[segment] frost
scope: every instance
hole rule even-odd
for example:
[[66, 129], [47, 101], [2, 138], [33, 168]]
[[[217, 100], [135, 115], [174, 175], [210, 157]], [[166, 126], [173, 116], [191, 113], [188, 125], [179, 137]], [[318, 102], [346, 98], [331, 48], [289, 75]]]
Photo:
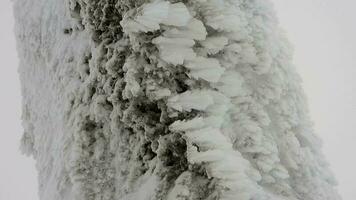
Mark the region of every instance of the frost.
[[190, 197], [190, 188], [187, 186], [191, 184], [192, 175], [188, 172], [184, 172], [177, 178], [175, 182], [175, 186], [173, 188], [169, 193], [167, 197], [167, 200], [184, 200]]
[[186, 26], [182, 27], [175, 28], [169, 29], [163, 33], [164, 36], [172, 38], [184, 38], [198, 40], [205, 40], [207, 33], [204, 24], [199, 20], [193, 18], [190, 21]]
[[210, 37], [205, 40], [201, 42], [201, 44], [206, 50], [207, 48], [208, 54], [216, 54], [220, 51], [224, 49], [224, 48], [228, 43], [228, 39], [226, 37], [220, 36], [216, 36], [214, 37]]
[[164, 0], [112, 0], [108, 1], [80, 0], [50, 1], [46, 0], [15, 0], [16, 32], [21, 62], [19, 71], [22, 84], [24, 133], [21, 143], [23, 153], [34, 156], [39, 173], [39, 199], [64, 200], [197, 200], [201, 199], [212, 200], [340, 200], [335, 188], [335, 181], [321, 152], [321, 142], [313, 132], [299, 78], [292, 64], [290, 46], [281, 32], [269, 0], [219, 0], [172, 1]]
[[139, 63], [135, 62], [135, 57], [131, 58], [131, 61], [129, 61], [123, 66], [123, 70], [126, 71], [125, 81], [126, 83], [125, 89], [125, 93], [124, 95], [128, 98], [132, 97], [133, 96], [137, 96], [140, 90], [140, 85], [138, 81], [138, 67]]
[[[136, 16], [126, 16], [126, 19], [121, 22], [121, 24], [125, 31], [130, 32], [147, 32], [156, 30], [160, 29], [160, 25], [163, 21], [167, 19], [169, 14], [169, 9], [170, 5], [167, 1], [156, 0], [151, 3], [145, 4], [139, 9], [138, 8], [139, 12]], [[130, 18], [135, 18], [133, 19]]]
[[193, 47], [195, 44], [195, 40], [204, 40], [207, 34], [204, 25], [198, 20], [192, 19], [186, 27], [169, 29], [162, 34], [166, 37], [159, 36], [151, 41], [158, 46], [160, 53], [160, 57], [165, 61], [174, 65], [184, 64], [183, 63], [188, 60], [192, 60], [196, 57], [196, 53], [194, 52]]
[[161, 99], [165, 97], [167, 97], [171, 96], [171, 91], [168, 89], [161, 89], [154, 92], [154, 93], [156, 100]]
[[216, 116], [213, 116], [209, 117], [205, 117], [207, 118], [199, 117], [194, 118], [191, 120], [179, 121], [175, 121], [174, 123], [170, 125], [170, 129], [173, 131], [188, 131], [202, 128], [210, 126], [214, 128], [218, 128], [221, 127], [222, 123], [222, 119], [220, 117]]
[[[227, 148], [227, 149], [231, 148], [231, 142], [226, 139], [228, 138], [222, 137], [221, 136], [222, 134], [219, 129], [209, 127], [209, 128], [194, 130], [196, 131], [187, 131], [186, 134], [190, 141], [197, 145], [201, 148], [204, 149], [208, 149], [213, 148], [211, 149], [217, 148], [222, 149]], [[207, 141], [206, 138], [210, 138]]]
[[190, 73], [190, 76], [197, 79], [200, 78], [206, 80], [206, 81], [214, 83], [218, 81], [225, 70], [220, 65], [218, 60], [216, 59], [210, 58], [199, 57], [187, 62], [185, 66], [190, 70], [189, 75]]
[[150, 200], [154, 198], [155, 194], [155, 189], [157, 188], [158, 184], [158, 177], [152, 176], [153, 177], [148, 177], [142, 181], [143, 183], [142, 185], [138, 187], [137, 191], [134, 192], [129, 194], [129, 195], [122, 197], [123, 200], [138, 200], [136, 199], [145, 200]]
[[226, 71], [221, 77], [215, 87], [225, 95], [229, 97], [235, 97], [239, 95], [239, 94], [243, 94], [243, 86], [242, 88], [244, 78], [237, 72], [232, 70], [230, 71]]
[[207, 24], [208, 25], [217, 30], [222, 31], [232, 32], [233, 31], [239, 31], [239, 30], [244, 24], [243, 18], [240, 16], [242, 12], [241, 12], [239, 7], [240, 1], [238, 1], [234, 3], [232, 1], [220, 0], [207, 0], [202, 3], [201, 8], [202, 6], [203, 13], [205, 13]]
[[192, 47], [195, 43], [194, 40], [190, 39], [180, 38], [169, 38], [163, 37], [159, 37], [154, 39], [152, 42], [157, 45], [160, 50], [160, 57], [165, 61], [174, 65], [183, 64], [185, 60], [190, 60], [196, 57], [196, 53], [193, 51]]
[[[144, 5], [136, 10], [137, 14], [134, 12], [130, 12], [126, 15], [124, 20], [119, 24], [124, 28], [125, 32], [149, 32], [161, 29], [160, 28], [160, 24], [175, 26], [186, 26], [190, 20], [191, 16], [186, 6], [182, 3], [178, 3], [172, 4], [166, 1], [160, 0], [156, 0], [151, 3], [144, 4]], [[132, 17], [132, 13], [135, 13]]]
[[214, 99], [210, 91], [202, 91], [198, 90], [196, 91], [189, 91], [179, 95], [174, 96], [168, 99], [167, 105], [179, 111], [183, 111], [183, 110], [187, 111], [191, 111], [192, 109], [199, 110], [205, 110], [211, 105], [214, 103]]
[[178, 3], [174, 4], [170, 4], [169, 9], [169, 13], [167, 18], [163, 20], [163, 22], [162, 23], [166, 25], [177, 26], [186, 26], [189, 22], [191, 18], [191, 16], [186, 6], [182, 3]]

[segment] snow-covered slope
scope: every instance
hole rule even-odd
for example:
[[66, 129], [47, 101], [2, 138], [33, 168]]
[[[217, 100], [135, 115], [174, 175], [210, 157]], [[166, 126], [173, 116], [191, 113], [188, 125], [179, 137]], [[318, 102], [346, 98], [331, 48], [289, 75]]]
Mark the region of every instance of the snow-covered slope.
[[290, 47], [279, 28], [271, 3], [265, 0], [194, 0], [190, 1], [138, 0], [15, 0], [15, 11], [23, 97], [23, 123], [25, 130], [22, 142], [22, 150], [36, 159], [39, 173], [39, 195], [42, 200], [113, 200], [185, 200], [212, 199], [231, 200], [336, 200], [340, 199], [334, 188], [335, 182], [320, 151], [322, 145], [313, 132], [299, 78], [294, 69]]

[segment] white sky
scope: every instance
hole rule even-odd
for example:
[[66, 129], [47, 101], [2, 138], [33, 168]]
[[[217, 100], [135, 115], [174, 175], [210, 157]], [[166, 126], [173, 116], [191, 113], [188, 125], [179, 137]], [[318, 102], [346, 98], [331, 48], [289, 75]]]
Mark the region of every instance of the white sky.
[[304, 81], [304, 88], [308, 97], [311, 114], [315, 124], [315, 130], [324, 142], [324, 151], [339, 182], [339, 191], [345, 200], [354, 200], [356, 196], [356, 153], [356, 46], [356, 0], [272, 0], [275, 4], [281, 24], [287, 32], [291, 41], [294, 45], [295, 49], [295, 63]]
[[37, 195], [37, 174], [35, 171], [34, 161], [31, 159], [21, 155], [19, 151], [18, 152], [19, 141], [22, 134], [22, 129], [20, 120], [21, 112], [21, 105], [20, 86], [17, 71], [18, 60], [16, 52], [15, 40], [13, 33], [13, 21], [11, 3], [7, 0], [0, 0], [0, 59], [1, 63], [0, 70], [0, 125], [1, 129], [0, 134], [1, 138], [0, 143], [0, 200], [38, 200]]
[[[287, 32], [291, 41], [295, 47], [295, 62], [297, 68], [304, 80], [304, 88], [308, 97], [312, 117], [315, 123], [315, 129], [317, 133], [324, 141], [324, 151], [339, 182], [339, 191], [345, 200], [354, 200], [356, 196], [356, 153], [356, 95], [356, 48], [356, 0], [272, 0], [276, 5], [276, 9], [279, 15], [281, 24]], [[21, 112], [21, 106], [20, 87], [17, 75], [17, 68], [18, 62], [15, 47], [15, 42], [13, 34], [13, 21], [11, 4], [9, 0], [0, 0], [0, 58], [2, 65], [0, 69], [0, 89], [1, 93], [0, 104], [1, 137], [0, 144], [0, 200], [37, 200], [37, 185], [36, 174], [33, 160], [22, 156], [18, 150], [19, 139], [22, 133], [20, 118]]]

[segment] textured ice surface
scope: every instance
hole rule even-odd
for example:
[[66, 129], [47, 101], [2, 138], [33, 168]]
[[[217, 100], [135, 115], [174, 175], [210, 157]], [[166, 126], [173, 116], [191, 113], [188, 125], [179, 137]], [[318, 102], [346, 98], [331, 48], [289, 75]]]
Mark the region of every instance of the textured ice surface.
[[36, 159], [39, 173], [39, 195], [42, 200], [198, 200], [336, 200], [340, 199], [334, 188], [335, 182], [320, 151], [321, 145], [319, 139], [314, 135], [300, 81], [291, 62], [291, 48], [278, 27], [273, 9], [268, 0], [150, 0], [15, 0], [16, 31], [20, 58], [20, 71], [23, 99], [23, 125], [25, 130], [22, 141], [22, 150]]

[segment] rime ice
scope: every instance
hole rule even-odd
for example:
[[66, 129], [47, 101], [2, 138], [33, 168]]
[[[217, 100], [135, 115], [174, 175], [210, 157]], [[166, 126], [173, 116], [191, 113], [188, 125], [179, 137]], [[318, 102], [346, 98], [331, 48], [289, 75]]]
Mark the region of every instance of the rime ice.
[[16, 32], [21, 63], [19, 70], [22, 82], [24, 135], [22, 141], [22, 150], [36, 159], [39, 173], [39, 199], [64, 200], [202, 200], [336, 200], [340, 199], [335, 189], [335, 182], [321, 153], [321, 143], [313, 132], [299, 78], [291, 62], [291, 53], [289, 45], [279, 28], [270, 2], [266, 0], [202, 0], [188, 1], [144, 0], [114, 0], [110, 1], [80, 0], [15, 0]]

